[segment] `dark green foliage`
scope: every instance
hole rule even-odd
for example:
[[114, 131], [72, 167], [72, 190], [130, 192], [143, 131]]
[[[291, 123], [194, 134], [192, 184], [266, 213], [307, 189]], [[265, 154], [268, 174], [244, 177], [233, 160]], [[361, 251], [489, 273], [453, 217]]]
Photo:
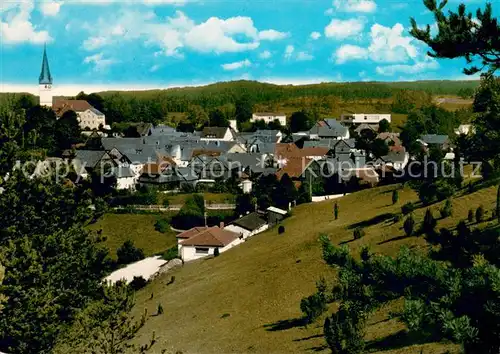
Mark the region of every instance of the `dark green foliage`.
[[395, 215], [394, 213], [393, 222], [396, 223], [400, 222], [403, 218], [403, 214], [400, 213], [396, 213]]
[[368, 149], [375, 157], [381, 157], [386, 156], [389, 152], [389, 147], [384, 140], [380, 139], [374, 139], [369, 146]]
[[476, 59], [482, 63], [480, 67], [473, 65], [463, 70], [465, 74], [474, 74], [488, 68], [489, 73], [493, 73], [500, 65], [500, 60], [498, 56], [500, 49], [496, 41], [500, 36], [500, 29], [497, 23], [497, 19], [493, 15], [491, 3], [487, 3], [484, 10], [478, 9], [475, 16], [477, 20], [474, 19], [471, 12], [467, 13], [465, 4], [461, 4], [456, 12], [452, 11], [444, 12], [443, 9], [446, 5], [447, 1], [443, 1], [438, 5], [436, 0], [425, 0], [424, 4], [434, 15], [436, 21], [439, 25], [437, 35], [431, 35], [431, 29], [429, 25], [423, 28], [419, 26], [413, 17], [411, 20], [412, 29], [410, 33], [417, 39], [427, 44], [431, 50], [428, 54], [432, 57], [439, 58], [465, 58], [468, 65], [472, 64]]
[[177, 228], [186, 230], [196, 226], [201, 226], [205, 224], [204, 217], [205, 213], [204, 200], [203, 196], [199, 194], [196, 194], [191, 197], [187, 199], [185, 203], [177, 215], [173, 217], [171, 223]]
[[476, 210], [475, 215], [476, 222], [479, 223], [483, 221], [484, 220], [485, 210], [484, 212], [484, 208], [481, 204]]
[[386, 132], [390, 132], [391, 130], [391, 126], [389, 122], [385, 119], [384, 119], [379, 122], [379, 133]]
[[406, 215], [412, 213], [415, 209], [415, 205], [413, 204], [415, 203], [409, 202], [405, 204], [404, 204], [401, 209], [403, 215]]
[[453, 212], [453, 207], [452, 203], [450, 199], [447, 199], [444, 205], [440, 210], [440, 213], [442, 218], [446, 218], [452, 216]]
[[[437, 222], [433, 215], [431, 210], [427, 208], [422, 225], [422, 232], [428, 235], [433, 234], [436, 226], [437, 226]], [[406, 228], [405, 231], [406, 233]]]
[[62, 151], [66, 149], [70, 149], [72, 145], [77, 143], [81, 141], [81, 131], [78, 120], [77, 115], [74, 111], [68, 111], [63, 114], [61, 118], [56, 121], [55, 126], [55, 137], [59, 151]]
[[339, 216], [339, 207], [337, 202], [335, 202], [334, 207], [334, 214], [335, 220], [337, 220]]
[[409, 214], [405, 221], [404, 220], [403, 228], [407, 237], [409, 237], [413, 235], [414, 230], [415, 222], [413, 218], [412, 214]]
[[159, 218], [156, 222], [154, 226], [156, 231], [163, 233], [165, 233], [169, 231], [170, 230], [170, 226], [167, 219], [163, 218]]
[[62, 354], [69, 353], [82, 354], [91, 352], [100, 353], [123, 353], [127, 352], [144, 353], [150, 349], [156, 342], [154, 331], [149, 343], [141, 346], [133, 345], [130, 342], [145, 324], [147, 319], [147, 310], [137, 321], [129, 314], [134, 306], [134, 295], [132, 289], [124, 283], [119, 282], [113, 286], [105, 286], [101, 295], [101, 299], [90, 303], [76, 318], [75, 325], [60, 337], [55, 354]]
[[286, 172], [281, 178], [276, 188], [273, 192], [273, 199], [274, 205], [278, 207], [283, 209], [288, 210], [289, 204], [293, 202], [297, 199], [298, 193], [294, 183]]
[[392, 203], [393, 205], [397, 203], [398, 203], [399, 199], [399, 193], [397, 189], [395, 189], [394, 191], [393, 189], [392, 196]]
[[243, 94], [245, 95], [243, 95], [236, 99], [235, 106], [235, 116], [238, 123], [243, 123], [249, 121], [252, 116], [253, 110], [253, 104], [251, 99], [249, 95]]
[[214, 257], [218, 257], [220, 254], [219, 248], [217, 246], [214, 250]]
[[236, 203], [235, 214], [238, 216], [247, 214], [247, 212], [251, 212], [255, 211], [256, 203], [256, 198], [254, 197], [250, 194], [239, 194], [236, 196], [236, 200], [235, 205]]
[[285, 231], [285, 227], [283, 225], [279, 225], [278, 230], [278, 234], [280, 234], [280, 235], [284, 233]]
[[229, 120], [225, 113], [220, 109], [218, 108], [211, 111], [210, 110], [209, 117], [209, 125], [215, 127], [229, 127]]
[[355, 229], [353, 233], [354, 239], [360, 239], [365, 235], [365, 231], [361, 228], [359, 227]]
[[317, 289], [316, 293], [301, 300], [300, 307], [301, 310], [304, 315], [304, 320], [306, 324], [311, 324], [324, 313], [327, 309], [327, 297], [326, 292], [327, 288], [325, 279], [321, 278], [316, 285]]
[[472, 223], [474, 220], [475, 215], [473, 210], [471, 208], [468, 212], [468, 221]]
[[157, 315], [160, 315], [164, 313], [163, 306], [160, 304], [158, 304], [157, 309]]
[[169, 261], [173, 259], [178, 258], [178, 247], [176, 246], [174, 246], [170, 248], [164, 253], [163, 252], [162, 258], [167, 261]]
[[147, 285], [147, 281], [141, 276], [134, 276], [133, 280], [131, 281], [129, 285], [132, 289], [136, 291], [141, 289], [145, 287]]
[[[322, 237], [324, 259], [328, 264], [339, 268], [338, 283], [333, 292], [333, 297], [340, 301], [340, 310], [325, 322], [324, 333], [329, 347], [336, 353], [363, 353], [363, 327], [369, 314], [389, 302], [404, 297], [405, 301], [404, 309], [399, 320], [404, 322], [410, 331], [433, 341], [446, 339], [462, 345], [466, 353], [496, 353], [500, 347], [500, 282], [500, 270], [486, 261], [482, 256], [474, 256], [473, 264], [463, 268], [456, 268], [445, 262], [432, 260], [419, 253], [403, 248], [395, 258], [377, 254], [362, 258], [362, 262], [356, 260], [345, 247], [336, 247], [326, 237]], [[456, 242], [453, 236], [442, 233], [443, 237], [454, 244], [461, 242], [462, 236], [457, 236]]]
[[135, 247], [133, 241], [128, 240], [123, 243], [123, 245], [118, 248], [116, 252], [117, 256], [117, 260], [118, 264], [126, 265], [144, 259], [144, 253], [142, 249]]
[[300, 110], [302, 111], [294, 112], [290, 117], [290, 129], [292, 133], [310, 130], [316, 122], [318, 117], [314, 113], [304, 110]]

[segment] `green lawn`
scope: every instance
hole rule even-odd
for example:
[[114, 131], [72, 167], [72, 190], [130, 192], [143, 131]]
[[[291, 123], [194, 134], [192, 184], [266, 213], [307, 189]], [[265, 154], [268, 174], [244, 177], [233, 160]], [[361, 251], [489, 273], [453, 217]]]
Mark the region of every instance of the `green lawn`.
[[[235, 199], [234, 195], [227, 193], [210, 193], [202, 193], [204, 197], [207, 204], [219, 204], [230, 203], [228, 204], [234, 203]], [[192, 194], [160, 194], [161, 202], [160, 200], [160, 204], [165, 198], [168, 199], [170, 205], [182, 205], [185, 203], [186, 199], [192, 196]]]
[[[315, 351], [327, 353], [322, 335], [322, 320], [306, 328], [297, 326], [295, 320], [301, 316], [299, 305], [302, 298], [314, 292], [316, 280], [324, 275], [333, 286], [336, 273], [322, 261], [318, 238], [321, 233], [328, 234], [335, 243], [347, 242], [353, 251], [366, 244], [371, 246], [373, 251], [391, 255], [396, 254], [403, 245], [425, 252], [429, 249], [423, 237], [403, 238], [402, 221], [395, 224], [388, 219], [392, 213], [399, 212], [404, 202], [417, 200], [416, 194], [410, 189], [400, 190], [400, 202], [396, 205], [391, 205], [391, 192], [394, 186], [386, 186], [352, 194], [339, 200], [340, 220], [333, 220], [333, 201], [298, 206], [291, 217], [284, 222], [286, 232], [281, 236], [273, 229], [252, 238], [243, 244], [217, 258], [197, 261], [156, 280], [137, 295], [136, 313], [141, 314], [145, 307], [152, 314], [160, 302], [165, 310], [165, 315], [150, 318], [136, 340], [146, 342], [154, 331], [158, 340], [158, 348], [165, 348], [169, 352], [181, 351], [185, 353], [227, 353], [231, 352], [270, 353], [293, 353]], [[410, 345], [405, 337], [401, 338], [395, 335], [405, 327], [395, 319], [389, 319], [389, 313], [402, 305], [396, 302], [374, 314], [367, 323], [366, 336], [372, 352], [395, 353], [456, 353], [458, 349], [455, 345], [436, 343]], [[453, 199], [454, 208], [452, 217], [439, 221], [437, 227], [454, 227], [458, 221], [466, 219], [468, 210], [482, 205], [491, 210], [495, 202], [495, 188], [491, 187], [472, 194]], [[362, 222], [365, 226], [366, 235], [360, 240], [353, 241], [353, 227]], [[425, 208], [414, 211], [415, 219], [419, 222], [423, 219]], [[176, 277], [175, 283], [167, 287], [165, 284], [173, 273]], [[431, 206], [437, 215], [442, 202]], [[154, 292], [154, 301], [148, 300]]]
[[116, 258], [116, 250], [128, 239], [132, 240], [136, 246], [143, 249], [146, 256], [148, 256], [160, 253], [171, 247], [176, 245], [175, 233], [171, 231], [163, 234], [155, 230], [154, 225], [159, 215], [149, 214], [106, 214], [97, 222], [89, 227], [93, 230], [103, 229], [102, 234], [106, 239], [103, 243], [110, 251], [111, 257]]

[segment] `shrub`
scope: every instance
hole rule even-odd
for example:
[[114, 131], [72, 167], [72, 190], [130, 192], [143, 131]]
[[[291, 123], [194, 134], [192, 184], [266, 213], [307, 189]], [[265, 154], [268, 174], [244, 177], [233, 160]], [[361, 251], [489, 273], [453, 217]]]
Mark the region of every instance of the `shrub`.
[[285, 231], [285, 227], [282, 225], [281, 224], [278, 228], [278, 234], [283, 234]]
[[406, 235], [409, 237], [413, 235], [415, 222], [412, 215], [410, 214], [405, 221], [403, 225], [404, 230]]
[[217, 246], [214, 250], [214, 257], [218, 257], [220, 254], [219, 248]]
[[334, 214], [335, 220], [337, 220], [339, 215], [339, 207], [337, 202], [335, 202], [334, 209]]
[[399, 200], [399, 194], [398, 190], [393, 190], [392, 195], [392, 203], [393, 205], [397, 203]]
[[403, 215], [406, 215], [412, 213], [415, 209], [415, 205], [413, 204], [415, 203], [409, 202], [405, 204], [404, 204], [401, 209]]
[[364, 352], [365, 345], [363, 329], [364, 320], [360, 318], [361, 314], [352, 309], [347, 306], [342, 306], [335, 314], [325, 320], [324, 327], [324, 333], [326, 341], [333, 354], [359, 354]]
[[453, 206], [450, 199], [447, 199], [444, 205], [440, 210], [440, 213], [442, 218], [446, 218], [452, 215], [453, 211]]
[[165, 198], [163, 202], [163, 206], [166, 208], [169, 207], [170, 203], [168, 199], [169, 198]]
[[427, 208], [422, 225], [422, 231], [427, 234], [432, 234], [437, 224], [437, 222], [434, 217], [431, 210]]
[[118, 248], [116, 253], [117, 255], [117, 264], [127, 264], [135, 262], [144, 259], [144, 253], [142, 249], [135, 247], [133, 241], [128, 240], [123, 243], [123, 245]]
[[164, 253], [163, 252], [162, 258], [167, 261], [169, 261], [173, 259], [178, 258], [178, 247], [176, 246], [174, 246], [170, 248]]
[[169, 224], [167, 220], [163, 218], [161, 218], [157, 220], [154, 226], [156, 231], [160, 232], [161, 233], [166, 233], [170, 228]]
[[393, 222], [396, 223], [400, 222], [402, 220], [403, 216], [401, 213], [397, 213], [395, 214], [394, 214], [393, 218]]
[[474, 212], [471, 208], [468, 213], [468, 220], [469, 222], [473, 222], [474, 220]]
[[147, 285], [147, 281], [141, 276], [134, 276], [133, 280], [130, 282], [129, 286], [136, 291], [139, 290], [143, 288]]
[[476, 210], [475, 216], [476, 218], [476, 222], [479, 223], [483, 221], [484, 219], [484, 215], [485, 213], [484, 208], [481, 204]]
[[356, 239], [361, 239], [365, 234], [364, 230], [360, 227], [359, 227], [355, 229], [353, 235], [355, 240]]
[[157, 311], [157, 315], [160, 315], [164, 313], [164, 312], [163, 308], [161, 304], [158, 304]]

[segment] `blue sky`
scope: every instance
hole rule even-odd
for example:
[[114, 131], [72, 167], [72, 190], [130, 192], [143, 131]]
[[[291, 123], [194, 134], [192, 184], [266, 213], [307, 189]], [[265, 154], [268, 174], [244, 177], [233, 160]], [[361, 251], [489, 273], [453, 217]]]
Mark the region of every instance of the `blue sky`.
[[[204, 84], [219, 81], [244, 79], [293, 84], [329, 81], [391, 81], [433, 79], [462, 79], [463, 60], [434, 60], [426, 56], [426, 47], [409, 36], [409, 17], [414, 16], [419, 24], [433, 24], [433, 17], [425, 8], [421, 0], [396, 1], [390, 0], [108, 0], [8, 0], [2, 2], [0, 13], [1, 56], [0, 91], [25, 91], [36, 92], [43, 48], [46, 42], [55, 91], [66, 94], [84, 90], [153, 88]], [[469, 7], [472, 11], [484, 1], [468, 0]], [[448, 8], [457, 8], [457, 0], [450, 0]]]

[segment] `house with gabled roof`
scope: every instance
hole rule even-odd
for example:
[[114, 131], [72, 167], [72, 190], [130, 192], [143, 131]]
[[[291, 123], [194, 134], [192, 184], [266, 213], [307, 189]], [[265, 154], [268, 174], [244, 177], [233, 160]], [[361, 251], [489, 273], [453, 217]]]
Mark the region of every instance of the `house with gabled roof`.
[[57, 99], [53, 104], [53, 109], [55, 112], [57, 117], [62, 117], [65, 112], [70, 111], [74, 111], [77, 115], [78, 120], [81, 130], [97, 130], [101, 128], [106, 126], [105, 115], [94, 107], [84, 100], [75, 100]]
[[243, 235], [243, 240], [267, 230], [269, 226], [265, 217], [257, 212], [253, 212], [246, 215], [232, 222], [227, 226], [224, 229]]
[[217, 248], [220, 254], [244, 242], [243, 235], [223, 228], [223, 224], [221, 228], [217, 226], [205, 228], [199, 227], [188, 230], [182, 233], [177, 236], [179, 257], [185, 262], [191, 261], [213, 255]]
[[234, 135], [232, 129], [229, 127], [205, 127], [201, 133], [201, 140], [204, 141], [233, 141], [234, 139]]

